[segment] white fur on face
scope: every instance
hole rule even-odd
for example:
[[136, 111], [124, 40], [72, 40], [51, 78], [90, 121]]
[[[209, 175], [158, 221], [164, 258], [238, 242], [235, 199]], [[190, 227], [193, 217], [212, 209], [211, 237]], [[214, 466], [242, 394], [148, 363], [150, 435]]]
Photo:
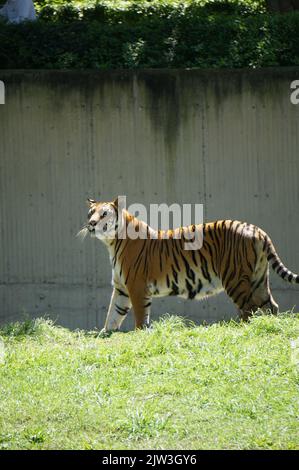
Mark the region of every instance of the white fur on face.
[[[115, 210], [112, 206], [107, 204], [107, 205], [102, 206], [100, 214], [99, 219], [95, 228], [95, 237], [101, 240], [106, 239], [111, 239], [115, 238], [116, 233], [115, 232], [115, 227], [117, 219], [117, 215]], [[103, 216], [104, 213], [106, 213], [104, 217]]]

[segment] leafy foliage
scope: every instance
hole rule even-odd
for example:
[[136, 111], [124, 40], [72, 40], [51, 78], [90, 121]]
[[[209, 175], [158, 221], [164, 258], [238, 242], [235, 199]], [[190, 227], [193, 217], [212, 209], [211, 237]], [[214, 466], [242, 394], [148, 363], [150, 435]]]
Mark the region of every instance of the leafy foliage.
[[191, 68], [252, 67], [290, 65], [299, 65], [299, 51], [297, 43], [299, 28], [299, 13], [276, 15], [264, 13], [260, 3], [235, 1], [193, 2], [156, 1], [150, 2], [62, 2], [39, 2], [39, 20], [18, 25], [8, 24], [0, 19], [0, 68], [84, 69], [133, 68]]

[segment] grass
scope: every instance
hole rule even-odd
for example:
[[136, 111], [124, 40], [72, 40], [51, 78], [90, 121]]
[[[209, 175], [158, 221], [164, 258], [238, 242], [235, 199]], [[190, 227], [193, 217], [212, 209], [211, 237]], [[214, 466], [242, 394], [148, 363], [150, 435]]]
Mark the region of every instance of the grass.
[[154, 324], [152, 330], [126, 333], [116, 333], [105, 339], [99, 338], [95, 332], [72, 332], [43, 319], [9, 325], [1, 329], [2, 347], [0, 343], [0, 449], [267, 449], [299, 449], [298, 401], [299, 365], [298, 358], [299, 316], [290, 313], [277, 316], [255, 316], [249, 324], [226, 323], [204, 326], [187, 325], [180, 317], [167, 317]]

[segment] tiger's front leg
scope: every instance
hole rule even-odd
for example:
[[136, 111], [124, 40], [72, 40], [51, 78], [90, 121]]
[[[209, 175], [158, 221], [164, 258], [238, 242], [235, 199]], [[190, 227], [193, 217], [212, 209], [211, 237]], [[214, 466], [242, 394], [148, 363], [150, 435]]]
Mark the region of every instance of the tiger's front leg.
[[151, 295], [148, 291], [148, 289], [143, 286], [136, 285], [135, 289], [129, 288], [130, 297], [132, 301], [133, 308], [135, 320], [135, 329], [148, 328], [150, 325], [150, 320], [151, 306], [152, 300]]
[[113, 290], [109, 307], [104, 328], [101, 332], [102, 335], [111, 332], [119, 330], [127, 314], [131, 307], [131, 303], [130, 299], [128, 295], [125, 291], [120, 288], [114, 287]]

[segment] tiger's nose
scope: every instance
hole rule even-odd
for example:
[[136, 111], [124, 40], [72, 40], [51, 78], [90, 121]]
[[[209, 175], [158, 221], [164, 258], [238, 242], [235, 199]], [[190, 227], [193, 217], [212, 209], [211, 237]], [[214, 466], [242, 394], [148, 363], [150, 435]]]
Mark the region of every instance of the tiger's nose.
[[89, 223], [89, 225], [94, 226], [92, 227], [96, 226], [97, 222], [95, 220], [91, 220]]

